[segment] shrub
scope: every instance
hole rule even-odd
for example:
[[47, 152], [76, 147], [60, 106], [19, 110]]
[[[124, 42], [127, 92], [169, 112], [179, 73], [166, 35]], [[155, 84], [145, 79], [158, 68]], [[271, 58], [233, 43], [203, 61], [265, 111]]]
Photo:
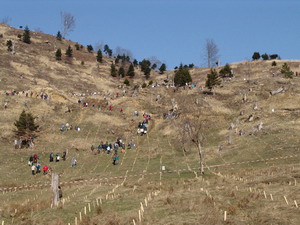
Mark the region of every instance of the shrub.
[[97, 62], [102, 63], [103, 58], [102, 53], [103, 52], [99, 49], [97, 52], [97, 57], [96, 55]]
[[163, 63], [159, 69], [161, 75], [162, 73], [163, 75], [164, 71], [166, 71], [166, 64]]
[[118, 71], [118, 75], [122, 77], [126, 76], [125, 75], [125, 71], [123, 67], [120, 67]]
[[146, 88], [147, 86], [147, 84], [145, 83], [143, 83], [142, 88]]
[[293, 78], [293, 73], [290, 69], [290, 68], [287, 63], [284, 63], [281, 69], [281, 73], [285, 75], [286, 78]]
[[277, 66], [277, 65], [276, 61], [273, 61], [272, 64], [272, 66]]
[[84, 61], [81, 61], [81, 62], [82, 67], [85, 63]]
[[124, 80], [124, 84], [127, 86], [130, 86], [130, 83], [128, 79], [127, 78]]
[[148, 84], [150, 87], [153, 83], [153, 81], [151, 79]]

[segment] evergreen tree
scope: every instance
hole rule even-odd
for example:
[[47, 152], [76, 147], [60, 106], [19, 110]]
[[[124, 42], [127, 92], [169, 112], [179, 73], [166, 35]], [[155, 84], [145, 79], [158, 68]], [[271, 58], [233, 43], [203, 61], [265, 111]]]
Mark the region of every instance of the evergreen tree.
[[134, 67], [133, 64], [130, 64], [127, 74], [129, 77], [134, 77], [135, 75]]
[[293, 78], [293, 73], [287, 63], [285, 63], [282, 65], [281, 72], [281, 73], [285, 75], [286, 78]]
[[151, 67], [151, 69], [155, 70], [157, 68], [157, 64], [155, 62]]
[[217, 72], [215, 69], [211, 69], [210, 73], [208, 74], [207, 75], [206, 86], [210, 91], [212, 90], [214, 86], [222, 84], [221, 83], [221, 81]]
[[117, 75], [117, 73], [116, 68], [114, 63], [112, 63], [111, 66], [111, 76], [116, 77]]
[[164, 71], [166, 71], [166, 64], [163, 63], [159, 69], [161, 75], [162, 73], [163, 75]]
[[254, 60], [256, 60], [260, 59], [260, 53], [258, 52], [254, 52], [252, 58]]
[[273, 66], [277, 66], [277, 65], [276, 61], [273, 61], [271, 65]]
[[89, 53], [93, 52], [93, 48], [92, 45], [87, 45], [87, 49]]
[[[81, 47], [77, 42], [75, 45], [75, 49], [78, 50], [80, 50], [80, 46]], [[82, 47], [83, 47], [83, 46], [82, 45]]]
[[175, 72], [174, 81], [175, 86], [182, 86], [186, 85], [186, 83], [192, 82], [192, 79], [188, 69], [187, 68], [183, 68], [182, 65], [181, 65], [179, 69]]
[[31, 113], [27, 113], [23, 110], [19, 117], [19, 121], [18, 119], [14, 124], [17, 129], [15, 132], [17, 137], [20, 137], [24, 138], [28, 140], [33, 137], [35, 137], [35, 133], [37, 132], [39, 126], [35, 124], [34, 119], [35, 121], [35, 117], [33, 117]]
[[73, 55], [73, 51], [70, 45], [69, 45], [67, 49], [65, 54], [69, 57], [72, 57]]
[[62, 39], [62, 35], [60, 31], [58, 31], [56, 37], [57, 40], [61, 41]]
[[6, 44], [7, 48], [7, 51], [11, 52], [12, 50], [12, 48], [13, 44], [11, 40], [7, 40]]
[[226, 64], [220, 71], [219, 73], [222, 78], [228, 77], [232, 77], [233, 76], [232, 71], [232, 70], [229, 64]]
[[62, 53], [60, 48], [58, 48], [55, 54], [56, 60], [61, 60]]
[[138, 65], [138, 61], [135, 59], [134, 58], [133, 65], [136, 66]]
[[269, 56], [266, 52], [265, 54], [262, 54], [261, 56], [263, 60], [269, 60]]
[[126, 76], [125, 75], [125, 71], [123, 67], [120, 67], [118, 71], [118, 75], [122, 77]]
[[30, 37], [31, 39], [30, 35], [30, 31], [27, 25], [24, 30], [23, 37], [23, 42], [29, 44], [31, 43]]
[[107, 44], [104, 46], [104, 53], [106, 53], [110, 58], [112, 55], [112, 51]]
[[97, 62], [102, 63], [103, 59], [102, 52], [100, 49], [97, 51], [97, 57], [96, 55]]

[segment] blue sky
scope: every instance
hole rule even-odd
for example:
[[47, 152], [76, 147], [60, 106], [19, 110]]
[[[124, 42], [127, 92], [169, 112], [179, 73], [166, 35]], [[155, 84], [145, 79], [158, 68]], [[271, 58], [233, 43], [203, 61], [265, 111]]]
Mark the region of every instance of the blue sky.
[[197, 66], [204, 66], [203, 51], [206, 39], [212, 38], [219, 48], [220, 59], [222, 64], [243, 61], [251, 58], [254, 51], [262, 53], [279, 54], [282, 59], [299, 59], [300, 47], [300, 0], [150, 0], [26, 0], [0, 0], [0, 20], [7, 16], [11, 18], [10, 25], [16, 27], [28, 25], [31, 30], [39, 28], [44, 32], [55, 35], [61, 28], [60, 12], [67, 12], [73, 14], [76, 19], [76, 28], [66, 37], [84, 45], [90, 44], [95, 45], [98, 41], [107, 44], [113, 49], [118, 46], [130, 50], [138, 60], [154, 56], [166, 63], [170, 70], [181, 63], [186, 64], [193, 63]]

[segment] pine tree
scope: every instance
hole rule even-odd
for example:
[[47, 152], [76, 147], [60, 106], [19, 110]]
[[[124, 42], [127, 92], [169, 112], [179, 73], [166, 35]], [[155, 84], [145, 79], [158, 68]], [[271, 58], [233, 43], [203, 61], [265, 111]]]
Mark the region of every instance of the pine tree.
[[102, 52], [100, 49], [97, 51], [97, 57], [96, 55], [97, 62], [102, 63], [103, 59]]
[[58, 48], [55, 54], [56, 60], [61, 60], [62, 53], [60, 48]]
[[210, 91], [212, 90], [214, 86], [222, 84], [221, 83], [221, 81], [217, 72], [215, 69], [211, 69], [210, 73], [208, 74], [207, 75], [206, 86]]
[[134, 58], [133, 65], [136, 66], [138, 65], [138, 61], [135, 59]]
[[219, 73], [222, 78], [228, 77], [232, 77], [233, 76], [232, 71], [232, 70], [229, 64], [226, 64], [220, 71]]
[[252, 58], [253, 60], [257, 60], [261, 58], [259, 57], [261, 57], [259, 52], [254, 52]]
[[166, 64], [163, 63], [159, 69], [161, 75], [162, 73], [163, 75], [164, 71], [166, 71]]
[[182, 64], [179, 68], [180, 69], [176, 71], [174, 78], [174, 84], [177, 86], [182, 86], [186, 85], [186, 83], [192, 82], [192, 79], [188, 69], [187, 68], [183, 68]]
[[7, 40], [6, 44], [7, 48], [7, 51], [11, 52], [12, 50], [12, 48], [13, 44], [11, 40]]
[[285, 75], [286, 78], [293, 78], [293, 73], [287, 63], [284, 63], [282, 66], [281, 70], [280, 72]]
[[34, 119], [35, 121], [35, 117], [33, 117], [31, 113], [27, 113], [23, 110], [19, 117], [19, 121], [18, 119], [14, 124], [17, 129], [15, 132], [17, 137], [21, 137], [26, 139], [28, 140], [35, 136], [35, 134], [37, 131], [39, 126], [35, 124]]
[[89, 53], [93, 52], [93, 48], [92, 45], [87, 45], [87, 49]]
[[61, 41], [62, 40], [62, 36], [60, 31], [58, 31], [56, 37], [57, 40]]
[[134, 67], [133, 64], [130, 64], [127, 74], [129, 77], [134, 77], [135, 75]]
[[123, 67], [120, 67], [118, 71], [118, 75], [122, 77], [126, 76], [125, 75], [125, 71]]
[[31, 39], [30, 35], [30, 31], [27, 25], [24, 30], [23, 37], [23, 42], [29, 44], [31, 43], [30, 37]]
[[70, 45], [69, 44], [67, 51], [66, 49], [66, 53], [65, 53], [68, 57], [72, 57], [73, 55], [73, 51]]
[[116, 77], [117, 75], [117, 73], [116, 68], [114, 63], [112, 63], [111, 66], [111, 76]]

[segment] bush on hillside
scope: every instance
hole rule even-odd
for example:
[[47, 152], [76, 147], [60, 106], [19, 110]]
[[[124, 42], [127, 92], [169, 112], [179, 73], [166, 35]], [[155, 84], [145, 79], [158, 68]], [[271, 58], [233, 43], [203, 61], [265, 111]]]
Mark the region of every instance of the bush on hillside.
[[272, 66], [277, 66], [277, 65], [276, 61], [273, 61], [272, 64]]
[[130, 83], [128, 79], [127, 78], [124, 80], [124, 84], [127, 86], [130, 86]]
[[111, 75], [112, 77], [116, 77], [117, 75], [117, 73], [116, 68], [114, 63], [112, 63], [111, 66]]
[[96, 58], [97, 62], [102, 63], [103, 59], [102, 52], [100, 49], [97, 51], [97, 55]]
[[284, 74], [285, 77], [288, 78], [293, 78], [293, 73], [287, 63], [284, 63], [281, 69], [281, 73]]
[[265, 54], [262, 54], [261, 56], [263, 60], [269, 60], [269, 56], [266, 52]]

